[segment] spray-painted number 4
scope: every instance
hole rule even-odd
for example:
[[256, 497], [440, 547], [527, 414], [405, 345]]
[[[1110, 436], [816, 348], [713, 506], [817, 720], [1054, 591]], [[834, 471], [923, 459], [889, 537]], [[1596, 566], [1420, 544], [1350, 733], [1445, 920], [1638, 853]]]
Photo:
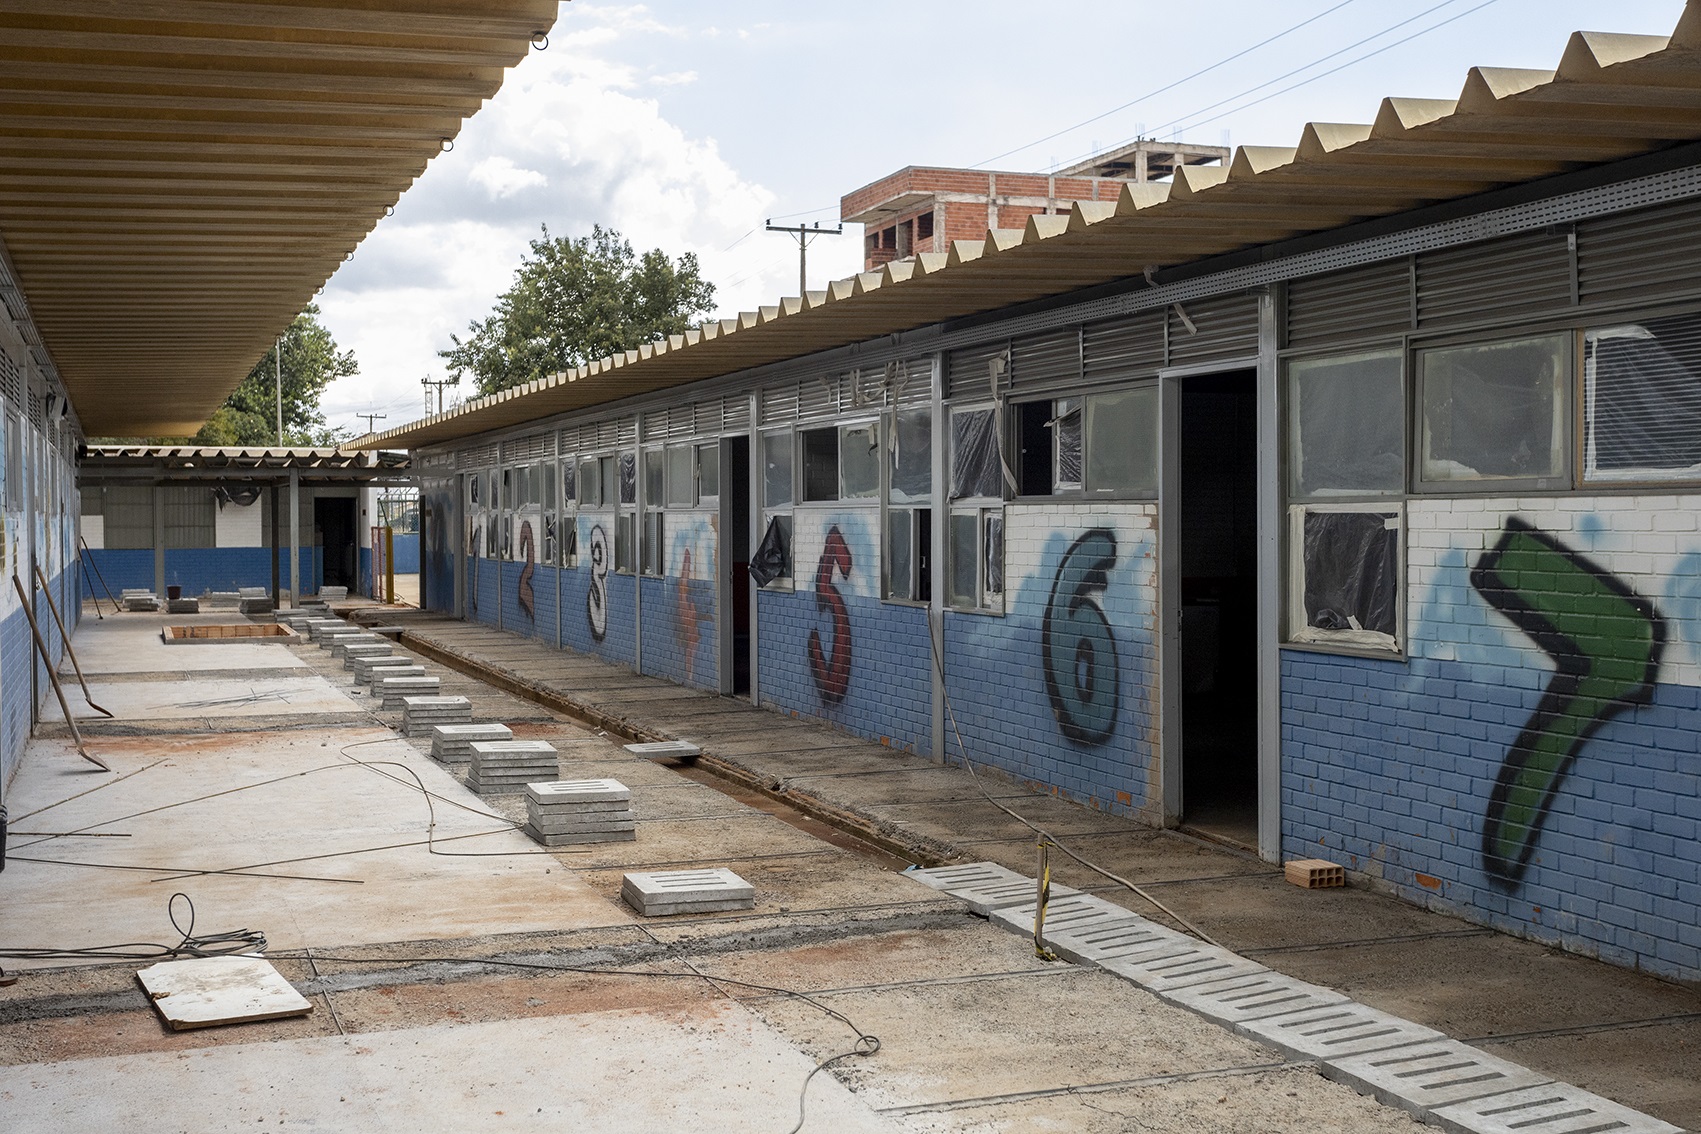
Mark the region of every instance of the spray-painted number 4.
[[1095, 745], [1106, 741], [1115, 730], [1120, 688], [1120, 668], [1112, 628], [1097, 598], [1108, 586], [1108, 573], [1116, 564], [1117, 547], [1114, 535], [1106, 529], [1092, 529], [1072, 543], [1059, 564], [1044, 615], [1042, 631], [1042, 655], [1047, 691], [1064, 737], [1077, 743]]

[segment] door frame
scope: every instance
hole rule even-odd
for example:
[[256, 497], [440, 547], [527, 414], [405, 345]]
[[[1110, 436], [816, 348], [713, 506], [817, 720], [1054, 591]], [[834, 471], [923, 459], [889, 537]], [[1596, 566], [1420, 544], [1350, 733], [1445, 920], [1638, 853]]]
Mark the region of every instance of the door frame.
[[1159, 489], [1158, 493], [1159, 651], [1159, 773], [1164, 826], [1179, 826], [1184, 812], [1183, 781], [1185, 745], [1181, 703], [1181, 456], [1180, 451], [1181, 397], [1186, 379], [1240, 371], [1251, 372], [1256, 398], [1257, 500], [1257, 644], [1256, 651], [1258, 850], [1267, 862], [1280, 859], [1280, 758], [1278, 617], [1280, 589], [1279, 442], [1276, 408], [1273, 301], [1267, 293], [1260, 297], [1260, 353], [1195, 365], [1162, 368], [1159, 372]]

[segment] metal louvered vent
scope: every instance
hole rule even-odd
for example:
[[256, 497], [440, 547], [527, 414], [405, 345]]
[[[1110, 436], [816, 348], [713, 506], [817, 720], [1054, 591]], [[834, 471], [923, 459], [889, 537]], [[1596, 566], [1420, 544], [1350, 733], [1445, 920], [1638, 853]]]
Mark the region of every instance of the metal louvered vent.
[[45, 415], [42, 396], [39, 392], [32, 390], [29, 394], [29, 420], [36, 429], [41, 430], [45, 428]]
[[671, 408], [659, 408], [654, 410], [646, 411], [642, 416], [640, 433], [642, 442], [649, 443], [664, 441], [670, 434], [670, 421], [675, 416]]
[[1701, 289], [1701, 201], [1688, 201], [1582, 222], [1577, 226], [1579, 299], [1586, 303], [1658, 298], [1675, 291]]
[[1007, 339], [996, 342], [951, 352], [946, 357], [946, 397], [955, 399], [962, 398], [989, 397], [991, 392], [989, 362], [994, 357], [1005, 353], [1010, 349]]
[[497, 460], [497, 448], [493, 443], [461, 450], [458, 456], [457, 467], [464, 470], [489, 468], [495, 465]]
[[723, 400], [723, 409], [722, 428], [728, 432], [740, 432], [749, 430], [751, 418], [750, 398], [744, 394], [729, 394]]
[[636, 417], [628, 416], [609, 423], [603, 423], [599, 427], [599, 438], [612, 425], [613, 444], [623, 447], [628, 447], [636, 442]]
[[1424, 329], [1524, 315], [1548, 314], [1568, 306], [1572, 298], [1571, 261], [1566, 234], [1537, 231], [1494, 241], [1419, 254], [1417, 262], [1417, 305], [1419, 326]]
[[817, 420], [835, 415], [840, 411], [842, 374], [818, 374], [799, 381], [797, 417], [800, 421]]
[[1168, 361], [1173, 367], [1255, 356], [1258, 351], [1258, 305], [1256, 295], [1238, 294], [1187, 303], [1184, 310], [1194, 326], [1191, 332], [1174, 305], [1168, 309], [1169, 326]]
[[10, 353], [0, 349], [0, 392], [12, 406], [21, 408], [24, 401], [22, 372]]
[[1079, 380], [1082, 368], [1080, 331], [1075, 326], [1061, 330], [1014, 340], [1011, 345], [1011, 380], [1013, 388], [1025, 390], [1056, 383], [1073, 383]]
[[501, 454], [504, 463], [529, 463], [553, 456], [553, 434], [542, 434], [507, 440], [501, 443]]
[[1291, 282], [1287, 295], [1286, 346], [1303, 347], [1402, 333], [1411, 329], [1413, 305], [1411, 258], [1405, 258]]
[[764, 389], [760, 395], [759, 424], [764, 426], [788, 423], [796, 419], [798, 404], [798, 386], [796, 382], [789, 382], [783, 385]]
[[1164, 363], [1164, 316], [1162, 312], [1149, 312], [1104, 321], [1083, 326], [1082, 333], [1083, 377], [1087, 383], [1105, 383], [1154, 374]]

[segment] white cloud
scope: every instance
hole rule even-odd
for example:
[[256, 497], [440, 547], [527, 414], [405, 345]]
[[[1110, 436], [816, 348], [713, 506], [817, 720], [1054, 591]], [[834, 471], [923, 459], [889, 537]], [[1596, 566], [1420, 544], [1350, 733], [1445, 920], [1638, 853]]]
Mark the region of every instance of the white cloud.
[[452, 151], [439, 157], [325, 290], [319, 301], [325, 321], [343, 347], [355, 350], [362, 373], [327, 390], [324, 407], [331, 424], [351, 425], [355, 410], [387, 411], [391, 428], [419, 416], [424, 404], [420, 378], [446, 376], [437, 353], [472, 320], [484, 318], [544, 224], [553, 235], [577, 236], [598, 224], [619, 230], [636, 248], [697, 253], [707, 279], [722, 284], [716, 306], [729, 313], [771, 301], [783, 291], [795, 291], [795, 253], [747, 236], [773, 204], [773, 194], [726, 163], [713, 138], [691, 137], [662, 117], [656, 101], [635, 94], [647, 85], [675, 85], [695, 79], [692, 71], [650, 76], [609, 59], [603, 49], [615, 39], [636, 35], [678, 35], [640, 7], [621, 8], [574, 3], [575, 29], [515, 68], [501, 92], [466, 126]]

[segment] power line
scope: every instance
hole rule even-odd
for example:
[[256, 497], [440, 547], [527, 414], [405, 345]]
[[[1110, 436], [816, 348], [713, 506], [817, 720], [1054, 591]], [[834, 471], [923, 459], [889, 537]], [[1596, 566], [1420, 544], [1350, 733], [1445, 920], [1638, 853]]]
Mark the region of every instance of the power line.
[[1031, 142], [976, 163], [968, 168], [978, 168], [1054, 139], [1115, 114], [1191, 81], [1289, 35], [1357, 1], [1343, 0], [1307, 19], [1208, 66], [1147, 93], [1133, 100]]
[[1204, 125], [1333, 74], [1427, 34], [1499, 1], [1487, 0], [1474, 7], [1344, 63], [1219, 115], [1197, 122], [1191, 119], [1291, 77], [1381, 37], [1452, 4], [1459, 0], [1442, 0], [1442, 2], [1378, 32], [1269, 80], [1162, 124], [1153, 131], [1153, 135], [1186, 122], [1191, 128]]

